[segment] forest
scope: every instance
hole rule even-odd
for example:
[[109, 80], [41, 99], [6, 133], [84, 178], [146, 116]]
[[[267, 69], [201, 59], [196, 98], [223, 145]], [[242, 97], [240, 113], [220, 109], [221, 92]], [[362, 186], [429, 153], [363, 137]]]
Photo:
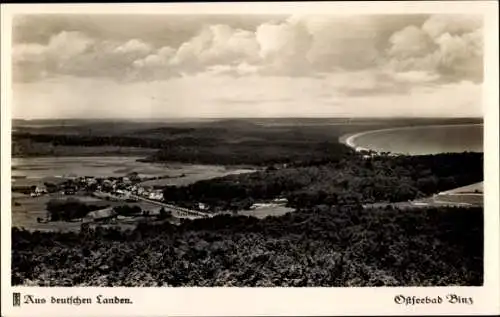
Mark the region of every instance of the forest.
[[400, 156], [396, 157], [378, 156], [367, 158], [352, 156], [338, 160], [319, 161], [306, 164], [291, 164], [285, 168], [273, 168], [249, 174], [232, 175], [214, 179], [200, 181], [185, 187], [168, 186], [164, 190], [164, 199], [186, 207], [194, 207], [193, 202], [203, 202], [215, 210], [240, 209], [248, 208], [253, 202], [281, 197], [287, 198], [290, 207], [303, 208], [322, 204], [329, 205], [344, 205], [381, 202], [400, 202], [428, 196], [441, 191], [477, 182], [483, 180], [483, 153], [450, 153], [445, 154], [418, 156]]
[[46, 207], [49, 217], [49, 221], [70, 221], [81, 218], [85, 217], [89, 212], [100, 209], [103, 209], [103, 206], [88, 204], [84, 203], [77, 199], [73, 198], [68, 198], [63, 200], [59, 199], [52, 199], [47, 202]]
[[236, 142], [232, 140], [225, 140], [226, 136], [211, 136], [209, 131], [201, 130], [209, 133], [203, 137], [197, 138], [190, 136], [170, 138], [163, 138], [155, 137], [151, 132], [146, 135], [120, 136], [98, 136], [16, 133], [13, 137], [14, 146], [13, 151], [15, 155], [23, 156], [29, 154], [29, 144], [24, 140], [28, 140], [36, 144], [50, 144], [55, 147], [66, 146], [95, 147], [115, 146], [133, 148], [158, 149], [142, 161], [150, 162], [175, 162], [209, 164], [238, 165], [244, 164], [253, 165], [265, 165], [303, 161], [309, 161], [315, 159], [323, 159], [347, 155], [352, 151], [348, 147], [330, 140], [318, 140], [312, 141], [307, 138], [300, 139], [295, 133], [286, 134], [279, 136], [272, 133], [273, 141], [256, 139], [246, 139]]
[[353, 206], [336, 207], [318, 206], [277, 217], [269, 217], [261, 220], [251, 217], [225, 215], [207, 219], [185, 220], [178, 226], [166, 222], [160, 225], [141, 224], [134, 230], [121, 231], [111, 228], [84, 229], [79, 233], [55, 233], [31, 232], [14, 228], [12, 232], [12, 285], [55, 286], [259, 286], [442, 286], [448, 285], [478, 286], [483, 284], [483, 208], [444, 207], [401, 211], [390, 207], [365, 209]]

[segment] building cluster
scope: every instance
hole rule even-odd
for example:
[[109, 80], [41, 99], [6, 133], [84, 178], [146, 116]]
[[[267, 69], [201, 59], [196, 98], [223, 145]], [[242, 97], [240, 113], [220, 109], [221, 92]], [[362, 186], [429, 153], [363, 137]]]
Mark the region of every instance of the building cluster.
[[80, 220], [85, 223], [117, 223], [118, 221], [129, 220], [136, 216], [149, 217], [153, 217], [157, 218], [162, 216], [162, 210], [166, 216], [167, 212], [170, 218], [172, 212], [168, 212], [162, 207], [156, 207], [141, 211], [140, 214], [128, 215], [130, 216], [121, 215], [116, 211], [114, 207], [107, 207], [105, 208], [89, 212], [85, 217]]
[[380, 151], [375, 151], [359, 147], [357, 149], [356, 147], [356, 152], [360, 153], [362, 155], [363, 159], [369, 159], [380, 156], [389, 156], [391, 157], [400, 156], [396, 153]]
[[[131, 203], [137, 202], [140, 200], [149, 200], [155, 203], [165, 204], [165, 197], [162, 189], [158, 189], [151, 186], [146, 186], [142, 185], [142, 180], [129, 177], [108, 177], [78, 176], [70, 177], [67, 176], [59, 182], [55, 182], [51, 183], [47, 182], [43, 185], [35, 186], [31, 186], [31, 196], [33, 197], [53, 193], [58, 193], [64, 195], [74, 195], [78, 193], [84, 193], [89, 194], [97, 198], [110, 201], [121, 201]], [[253, 203], [245, 208], [252, 209], [257, 209], [288, 204], [287, 198], [279, 197], [270, 201]], [[190, 206], [190, 210], [176, 206], [179, 211], [193, 212], [223, 212], [223, 210], [213, 209], [211, 206], [201, 202], [196, 202]], [[161, 208], [157, 208], [152, 214], [158, 214]], [[101, 215], [96, 218], [108, 218]], [[169, 209], [173, 206], [169, 204]]]
[[163, 191], [149, 186], [142, 186], [139, 182], [128, 177], [113, 177], [99, 178], [91, 176], [75, 177], [67, 178], [63, 181], [59, 183], [46, 183], [43, 185], [33, 186], [31, 189], [31, 197], [38, 196], [49, 193], [54, 193], [58, 192], [65, 195], [73, 195], [80, 191], [91, 193], [102, 198], [118, 199], [135, 201], [138, 199], [133, 196], [139, 196], [147, 199], [159, 201], [163, 201]]

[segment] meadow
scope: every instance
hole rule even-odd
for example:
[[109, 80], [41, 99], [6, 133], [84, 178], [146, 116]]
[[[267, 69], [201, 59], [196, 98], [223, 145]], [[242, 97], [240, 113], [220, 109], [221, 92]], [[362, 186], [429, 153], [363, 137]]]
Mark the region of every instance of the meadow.
[[[33, 231], [68, 231], [79, 232], [82, 223], [80, 220], [70, 221], [52, 221], [45, 223], [39, 223], [37, 218], [45, 219], [47, 215], [47, 203], [52, 200], [64, 200], [68, 198], [74, 199], [86, 204], [90, 204], [104, 208], [109, 207], [121, 206], [125, 204], [124, 202], [103, 200], [93, 197], [80, 194], [68, 196], [57, 194], [53, 194], [36, 197], [31, 197], [21, 194], [13, 193], [11, 212], [11, 226]], [[143, 210], [157, 209], [156, 205], [141, 201], [136, 203], [125, 203], [129, 206], [138, 206]], [[134, 222], [135, 225], [139, 219], [136, 219]]]

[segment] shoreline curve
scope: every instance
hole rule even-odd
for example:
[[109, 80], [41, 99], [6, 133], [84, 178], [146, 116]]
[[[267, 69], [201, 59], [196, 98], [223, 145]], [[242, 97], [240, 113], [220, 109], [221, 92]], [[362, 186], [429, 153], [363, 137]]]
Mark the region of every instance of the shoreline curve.
[[[379, 151], [372, 149], [367, 148], [356, 145], [354, 141], [358, 138], [365, 135], [369, 134], [394, 131], [407, 130], [419, 129], [426, 128], [451, 127], [479, 126], [484, 126], [484, 123], [472, 123], [468, 124], [450, 124], [430, 125], [408, 126], [381, 129], [361, 131], [361, 132], [346, 134], [339, 137], [338, 140], [339, 142], [348, 146], [355, 150], [356, 152], [363, 151], [371, 151], [379, 154]], [[393, 154], [398, 155], [401, 153], [395, 153], [391, 152]]]

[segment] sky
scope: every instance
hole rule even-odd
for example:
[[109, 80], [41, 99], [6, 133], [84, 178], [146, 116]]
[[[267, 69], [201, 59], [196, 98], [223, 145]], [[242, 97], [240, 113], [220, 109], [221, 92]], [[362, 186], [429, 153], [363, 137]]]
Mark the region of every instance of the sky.
[[483, 22], [480, 16], [446, 15], [234, 15], [50, 15], [17, 15], [13, 22], [12, 45], [13, 117], [29, 119], [42, 118], [126, 118], [257, 117], [389, 117], [393, 116], [444, 117], [482, 116], [483, 50]]

